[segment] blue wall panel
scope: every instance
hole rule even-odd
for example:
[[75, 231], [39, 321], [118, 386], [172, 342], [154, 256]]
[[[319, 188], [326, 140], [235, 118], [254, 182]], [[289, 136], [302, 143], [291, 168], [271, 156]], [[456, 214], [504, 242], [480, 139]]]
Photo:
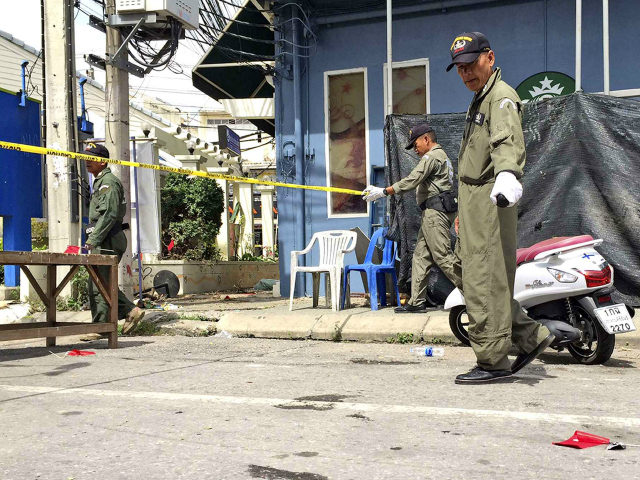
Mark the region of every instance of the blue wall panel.
[[[1, 149], [0, 154], [0, 214], [3, 218], [3, 250], [31, 250], [31, 218], [42, 217], [42, 189], [41, 156]], [[40, 146], [40, 104], [28, 99], [24, 108], [17, 105], [20, 97], [0, 90], [0, 125], [1, 139], [8, 142], [35, 145]], [[5, 286], [19, 286], [19, 267], [8, 265], [5, 269]]]

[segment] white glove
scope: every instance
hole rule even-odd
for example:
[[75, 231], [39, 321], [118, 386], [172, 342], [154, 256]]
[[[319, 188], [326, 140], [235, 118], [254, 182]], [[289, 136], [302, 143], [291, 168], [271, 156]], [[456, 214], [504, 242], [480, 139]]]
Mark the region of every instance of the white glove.
[[363, 192], [363, 199], [368, 202], [375, 201], [385, 196], [384, 189], [380, 187], [369, 185]]
[[490, 197], [494, 205], [497, 205], [497, 197], [500, 193], [505, 196], [509, 202], [509, 207], [513, 206], [519, 201], [522, 196], [523, 190], [522, 186], [513, 173], [504, 170], [497, 175], [494, 186], [491, 192]]

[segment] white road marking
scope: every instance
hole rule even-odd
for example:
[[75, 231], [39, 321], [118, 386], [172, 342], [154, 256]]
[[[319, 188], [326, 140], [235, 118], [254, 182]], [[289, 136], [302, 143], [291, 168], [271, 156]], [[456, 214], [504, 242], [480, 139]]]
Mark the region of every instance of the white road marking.
[[294, 399], [278, 398], [231, 396], [143, 391], [123, 391], [80, 388], [64, 388], [12, 385], [0, 385], [0, 390], [7, 392], [17, 392], [31, 394], [83, 395], [97, 397], [120, 397], [128, 399], [135, 398], [149, 400], [159, 400], [183, 402], [187, 401], [225, 404], [285, 406], [305, 406], [326, 407], [330, 403], [333, 409], [358, 412], [369, 412], [411, 414], [420, 414], [440, 417], [445, 416], [460, 416], [518, 420], [532, 422], [540, 422], [563, 423], [581, 425], [586, 423], [593, 424], [614, 425], [626, 427], [640, 427], [640, 417], [618, 417], [519, 411], [474, 409], [425, 406], [373, 404], [345, 402], [299, 401]]

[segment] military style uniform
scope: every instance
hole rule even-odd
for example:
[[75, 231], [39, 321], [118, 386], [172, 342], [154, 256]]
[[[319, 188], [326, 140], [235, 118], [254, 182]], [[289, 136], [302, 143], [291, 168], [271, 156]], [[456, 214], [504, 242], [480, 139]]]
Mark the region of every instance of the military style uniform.
[[[412, 261], [412, 276], [411, 297], [408, 304], [412, 306], [419, 306], [425, 303], [427, 284], [427, 276], [434, 263], [438, 265], [448, 278], [458, 287], [462, 286], [460, 262], [451, 249], [450, 228], [456, 216], [456, 212], [448, 213], [429, 208], [425, 208], [422, 212], [421, 225], [418, 235]], [[409, 175], [392, 185], [393, 190], [396, 194], [416, 189], [416, 200], [419, 205], [443, 193], [452, 189], [453, 175], [453, 169], [450, 161], [441, 146], [437, 145], [424, 155]]]
[[[126, 203], [123, 186], [118, 178], [112, 174], [110, 168], [105, 168], [96, 177], [93, 184], [93, 191], [90, 202], [89, 213], [89, 223], [94, 226], [87, 230], [88, 235], [86, 242], [94, 247], [92, 253], [112, 255], [117, 255], [119, 262], [127, 248], [127, 240], [122, 228], [122, 222], [126, 209]], [[109, 322], [109, 306], [91, 279], [89, 279], [88, 293], [93, 322]], [[119, 289], [118, 294], [118, 318], [125, 318], [134, 306]], [[100, 277], [108, 281], [110, 270], [108, 266], [98, 266]]]
[[459, 238], [463, 269], [462, 282], [469, 320], [469, 337], [480, 367], [486, 370], [508, 370], [510, 366], [507, 356], [513, 341], [523, 353], [530, 352], [550, 334], [547, 329], [525, 315], [518, 302], [513, 299], [516, 264], [517, 222], [517, 208], [497, 208], [489, 199], [496, 176], [503, 171], [508, 171], [521, 179], [525, 162], [525, 144], [521, 125], [522, 115], [522, 103], [516, 92], [501, 79], [501, 71], [497, 67], [482, 90], [476, 93], [467, 113], [465, 130], [459, 155]]

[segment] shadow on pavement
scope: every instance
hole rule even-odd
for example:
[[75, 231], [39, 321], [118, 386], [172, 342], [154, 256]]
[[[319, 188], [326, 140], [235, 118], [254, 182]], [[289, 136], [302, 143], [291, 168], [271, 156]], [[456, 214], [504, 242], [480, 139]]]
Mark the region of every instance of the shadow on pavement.
[[[570, 354], [562, 352], [564, 353], [543, 353], [538, 358], [542, 363], [550, 365], [579, 365], [585, 368], [592, 368], [597, 365], [592, 366], [590, 365], [580, 365]], [[624, 368], [637, 368], [636, 364], [630, 361], [621, 359], [611, 358], [601, 366], [607, 367]]]
[[[0, 367], [4, 367], [3, 362], [43, 357], [54, 355], [63, 357], [66, 352], [74, 349], [81, 350], [89, 350], [93, 351], [100, 350], [108, 350], [108, 345], [107, 338], [99, 340], [69, 344], [51, 347], [37, 347], [27, 346], [11, 348], [2, 348], [0, 345]], [[124, 337], [119, 337], [118, 342], [118, 350], [123, 349], [142, 346], [152, 342], [136, 340], [129, 340]]]

